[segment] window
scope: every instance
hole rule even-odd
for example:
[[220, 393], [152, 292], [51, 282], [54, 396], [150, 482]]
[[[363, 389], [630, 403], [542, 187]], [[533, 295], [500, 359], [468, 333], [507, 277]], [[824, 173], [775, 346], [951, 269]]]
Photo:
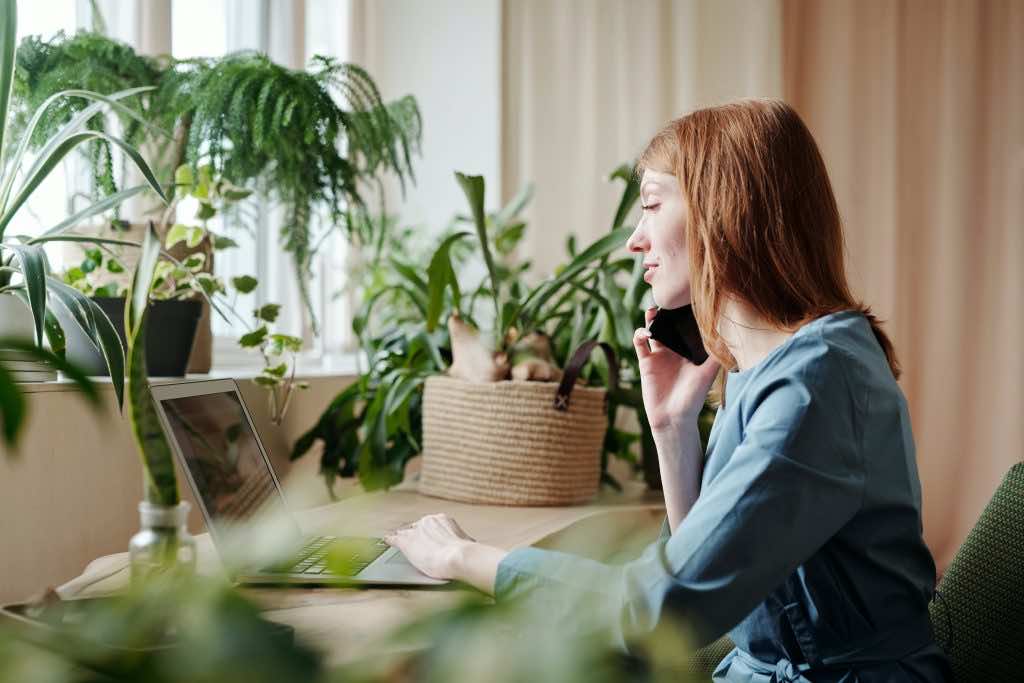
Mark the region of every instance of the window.
[[[77, 172], [75, 155], [69, 155], [61, 166], [55, 168], [35, 192], [26, 206], [20, 212], [9, 234], [36, 235], [58, 223], [68, 215], [69, 201], [75, 190], [73, 181]], [[18, 2], [18, 13], [17, 39], [19, 43], [27, 36], [36, 35], [48, 40], [58, 32], [74, 33], [77, 23], [76, 0], [54, 0], [46, 3], [30, 2]], [[60, 268], [60, 252], [52, 248], [51, 259], [55, 268]], [[27, 168], [32, 162], [31, 157], [22, 167]]]
[[[218, 56], [238, 50], [260, 50], [276, 61], [294, 68], [304, 65], [313, 54], [325, 54], [344, 59], [348, 53], [348, 2], [335, 0], [181, 0], [173, 0], [171, 46], [174, 57]], [[282, 252], [278, 241], [282, 212], [271, 205], [260, 206], [258, 223], [250, 233], [229, 224], [213, 226], [231, 236], [240, 247], [218, 252], [215, 265], [218, 275], [226, 279], [243, 274], [255, 275], [261, 282], [254, 295], [239, 302], [239, 313], [247, 316], [249, 308], [273, 301], [283, 306], [276, 328], [306, 339], [305, 361], [321, 361], [352, 349], [349, 300], [339, 293], [346, 284], [347, 243], [337, 230], [325, 240], [313, 265], [313, 277], [310, 285], [314, 311], [320, 326], [320, 336], [313, 336], [310, 317], [302, 306], [294, 266]], [[221, 367], [253, 363], [255, 355], [238, 347], [237, 339], [243, 330], [213, 316], [215, 364]], [[196, 206], [183, 205], [183, 217], [193, 216]]]

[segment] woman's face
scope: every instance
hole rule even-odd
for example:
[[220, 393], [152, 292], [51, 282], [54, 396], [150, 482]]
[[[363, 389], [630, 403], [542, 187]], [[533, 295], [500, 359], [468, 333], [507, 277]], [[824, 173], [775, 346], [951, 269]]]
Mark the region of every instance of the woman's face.
[[643, 262], [645, 267], [644, 280], [651, 285], [654, 301], [659, 307], [671, 309], [691, 304], [690, 273], [685, 233], [688, 210], [677, 179], [674, 175], [647, 169], [644, 173], [641, 182], [640, 198], [643, 211], [639, 223], [627, 242], [630, 251], [643, 254]]

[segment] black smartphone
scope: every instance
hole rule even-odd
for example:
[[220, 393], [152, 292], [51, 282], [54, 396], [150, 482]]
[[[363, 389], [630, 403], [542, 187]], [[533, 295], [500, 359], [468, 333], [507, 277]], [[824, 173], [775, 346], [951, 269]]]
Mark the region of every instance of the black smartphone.
[[648, 327], [651, 337], [679, 355], [696, 364], [701, 364], [708, 358], [708, 354], [703, 345], [702, 338], [691, 305], [687, 305], [681, 308], [671, 309], [659, 308]]

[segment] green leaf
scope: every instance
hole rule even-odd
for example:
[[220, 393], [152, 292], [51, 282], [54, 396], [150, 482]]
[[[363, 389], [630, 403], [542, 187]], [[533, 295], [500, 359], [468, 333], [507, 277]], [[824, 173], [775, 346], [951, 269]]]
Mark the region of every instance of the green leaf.
[[27, 412], [25, 400], [19, 385], [13, 380], [13, 376], [0, 361], [0, 432], [9, 457], [15, 454], [18, 440], [24, 421]]
[[[95, 92], [76, 89], [64, 90], [50, 95], [36, 110], [32, 118], [21, 134], [22, 139], [15, 153], [10, 159], [8, 169], [20, 169], [24, 158], [37, 127], [48, 113], [49, 107], [61, 99], [77, 98], [92, 100], [94, 103], [84, 108], [47, 141], [37, 153], [36, 158], [26, 176], [32, 176], [56, 149], [65, 143], [69, 137], [80, 130], [83, 125], [106, 107], [111, 109], [132, 119], [146, 129], [154, 131], [163, 136], [170, 137], [168, 133], [151, 123], [139, 113], [121, 104], [118, 100], [156, 89], [155, 86], [143, 86], [120, 91], [106, 96]], [[18, 173], [9, 173], [0, 190], [0, 207], [7, 208], [11, 190]], [[159, 186], [155, 186], [156, 191], [166, 201]]]
[[108, 283], [98, 287], [91, 293], [95, 297], [106, 297], [115, 298], [120, 296], [121, 292], [119, 286], [115, 283]]
[[188, 248], [195, 248], [200, 244], [205, 236], [206, 232], [201, 226], [190, 226], [178, 223], [174, 225], [168, 232], [164, 244], [165, 248], [169, 250], [179, 243], [184, 242]]
[[275, 322], [278, 317], [281, 307], [279, 304], [267, 304], [254, 311], [255, 316], [259, 319], [271, 323]]
[[108, 259], [106, 267], [108, 272], [116, 274], [121, 273], [125, 271], [124, 267], [119, 261], [112, 257]]
[[202, 200], [207, 200], [210, 196], [210, 187], [212, 180], [212, 168], [209, 164], [199, 167], [198, 172], [198, 177], [194, 185], [191, 193], [193, 197]]
[[216, 250], [220, 250], [238, 247], [238, 243], [229, 237], [218, 235], [213, 235], [213, 248]]
[[84, 335], [94, 344], [104, 357], [119, 406], [123, 406], [125, 374], [125, 352], [119, 336], [112, 323], [99, 306], [91, 299], [72, 287], [51, 276], [47, 278], [47, 290], [69, 313], [72, 319], [79, 327]]
[[180, 242], [184, 242], [187, 238], [189, 226], [180, 223], [176, 223], [169, 229], [165, 238], [164, 248], [170, 249]]
[[85, 278], [86, 276], [85, 272], [80, 267], [73, 267], [64, 272], [64, 281], [70, 284], [74, 283]]
[[184, 268], [192, 272], [196, 272], [202, 269], [205, 263], [206, 255], [200, 252], [187, 256], [182, 262]]
[[259, 328], [244, 335], [239, 340], [240, 347], [249, 348], [259, 347], [267, 338], [268, 334], [268, 330], [266, 326], [260, 326]]
[[46, 257], [41, 247], [24, 244], [7, 243], [3, 247], [14, 252], [21, 264], [21, 270], [27, 292], [35, 328], [35, 337], [37, 345], [42, 346], [46, 307], [46, 288], [47, 266]]
[[102, 252], [97, 248], [91, 248], [85, 250], [85, 257], [97, 263], [101, 263], [103, 259]]
[[181, 164], [175, 171], [174, 181], [179, 190], [189, 194], [194, 184], [194, 175], [192, 167], [188, 164]]
[[612, 230], [622, 227], [639, 196], [640, 184], [632, 166], [624, 164], [614, 170], [609, 177], [609, 181], [617, 179], [623, 180], [625, 184], [622, 195], [611, 226]]
[[152, 221], [150, 221], [145, 236], [140, 255], [127, 296], [125, 315], [125, 324], [126, 338], [130, 340], [138, 335], [144, 314], [147, 308], [149, 295], [160, 257], [160, 242]]
[[[211, 274], [199, 272], [193, 275], [192, 283], [194, 288], [198, 287], [201, 292], [208, 296], [212, 296], [217, 293], [224, 291], [224, 286], [221, 280]], [[186, 279], [189, 273], [185, 272], [179, 277], [175, 279]]]
[[273, 334], [270, 338], [273, 343], [284, 351], [288, 351], [296, 353], [301, 351], [303, 346], [303, 340], [298, 337], [282, 334]]
[[453, 244], [463, 238], [471, 236], [469, 232], [460, 232], [446, 238], [434, 253], [428, 268], [428, 303], [426, 321], [426, 330], [431, 333], [436, 327], [444, 304], [444, 293], [447, 287], [451, 284], [456, 311], [460, 307], [458, 283], [450, 260], [450, 250]]
[[279, 386], [282, 382], [282, 380], [276, 377], [272, 377], [263, 375], [259, 375], [252, 378], [256, 384], [267, 388]]
[[233, 201], [239, 201], [248, 197], [254, 192], [250, 189], [234, 187], [224, 190], [222, 197], [223, 196], [226, 200]]
[[62, 358], [66, 358], [66, 337], [63, 329], [53, 312], [52, 307], [48, 307], [46, 312], [45, 327], [45, 333], [51, 351], [56, 355]]
[[207, 202], [201, 201], [196, 214], [196, 218], [204, 221], [213, 218], [217, 212], [213, 206]]
[[[15, 0], [4, 0], [0, 5], [0, 150], [4, 149], [5, 138], [8, 116], [8, 111], [13, 84], [16, 64], [15, 60], [17, 37], [17, 9]], [[2, 236], [2, 229], [0, 229], [0, 236]]]
[[251, 276], [246, 275], [242, 276], [234, 277], [230, 280], [233, 286], [239, 293], [247, 294], [255, 290], [259, 283], [257, 279]]
[[513, 251], [522, 239], [525, 233], [526, 223], [520, 222], [508, 226], [501, 231], [497, 236], [495, 242], [495, 246], [498, 252], [503, 255], [508, 255]]
[[495, 215], [494, 219], [496, 224], [500, 227], [504, 227], [507, 223], [520, 214], [533, 198], [534, 190], [533, 183], [525, 185], [512, 200]]
[[137, 151], [121, 139], [102, 132], [89, 130], [73, 134], [69, 136], [49, 154], [40, 158], [30, 171], [17, 194], [5, 209], [0, 221], [0, 236], [21, 207], [49, 174], [63, 159], [69, 152], [80, 144], [97, 139], [104, 140], [121, 149], [140, 171], [149, 184], [166, 204], [167, 198], [149, 166]]
[[496, 318], [500, 318], [500, 309], [498, 298], [499, 284], [487, 234], [484, 210], [485, 184], [483, 176], [469, 176], [456, 172], [456, 178], [463, 190], [469, 202], [486, 267], [489, 275]]
[[267, 367], [263, 369], [263, 372], [278, 378], [280, 378], [284, 376], [288, 370], [288, 363], [282, 363], [273, 367]]
[[101, 264], [89, 258], [87, 258], [81, 263], [80, 267], [82, 271], [87, 274], [95, 271], [97, 267]]
[[[157, 415], [149, 385], [145, 351], [146, 327], [148, 308], [142, 307], [136, 318], [130, 305], [127, 329], [133, 330], [128, 339], [128, 404], [127, 415], [142, 463], [146, 482], [146, 498], [150, 503], [169, 506], [178, 505], [179, 498], [173, 455]], [[137, 279], [133, 286], [133, 295], [147, 291], [141, 286], [150, 281], [152, 274], [152, 261], [146, 260], [145, 270], [136, 272]], [[159, 253], [159, 241], [151, 225], [143, 250], [147, 252], [147, 247]]]

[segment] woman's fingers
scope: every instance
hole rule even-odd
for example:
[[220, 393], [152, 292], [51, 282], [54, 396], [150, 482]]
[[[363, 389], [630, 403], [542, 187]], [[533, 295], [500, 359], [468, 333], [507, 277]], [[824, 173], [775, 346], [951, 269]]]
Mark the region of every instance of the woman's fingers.
[[650, 337], [650, 332], [645, 328], [639, 328], [634, 331], [633, 342], [637, 355], [640, 360], [647, 358], [651, 355], [652, 351], [649, 345]]
[[[645, 310], [645, 326], [649, 329], [651, 323], [657, 315], [659, 309], [656, 307], [651, 307]], [[649, 338], [649, 346], [652, 351], [655, 352], [661, 351], [664, 346], [652, 338]]]

